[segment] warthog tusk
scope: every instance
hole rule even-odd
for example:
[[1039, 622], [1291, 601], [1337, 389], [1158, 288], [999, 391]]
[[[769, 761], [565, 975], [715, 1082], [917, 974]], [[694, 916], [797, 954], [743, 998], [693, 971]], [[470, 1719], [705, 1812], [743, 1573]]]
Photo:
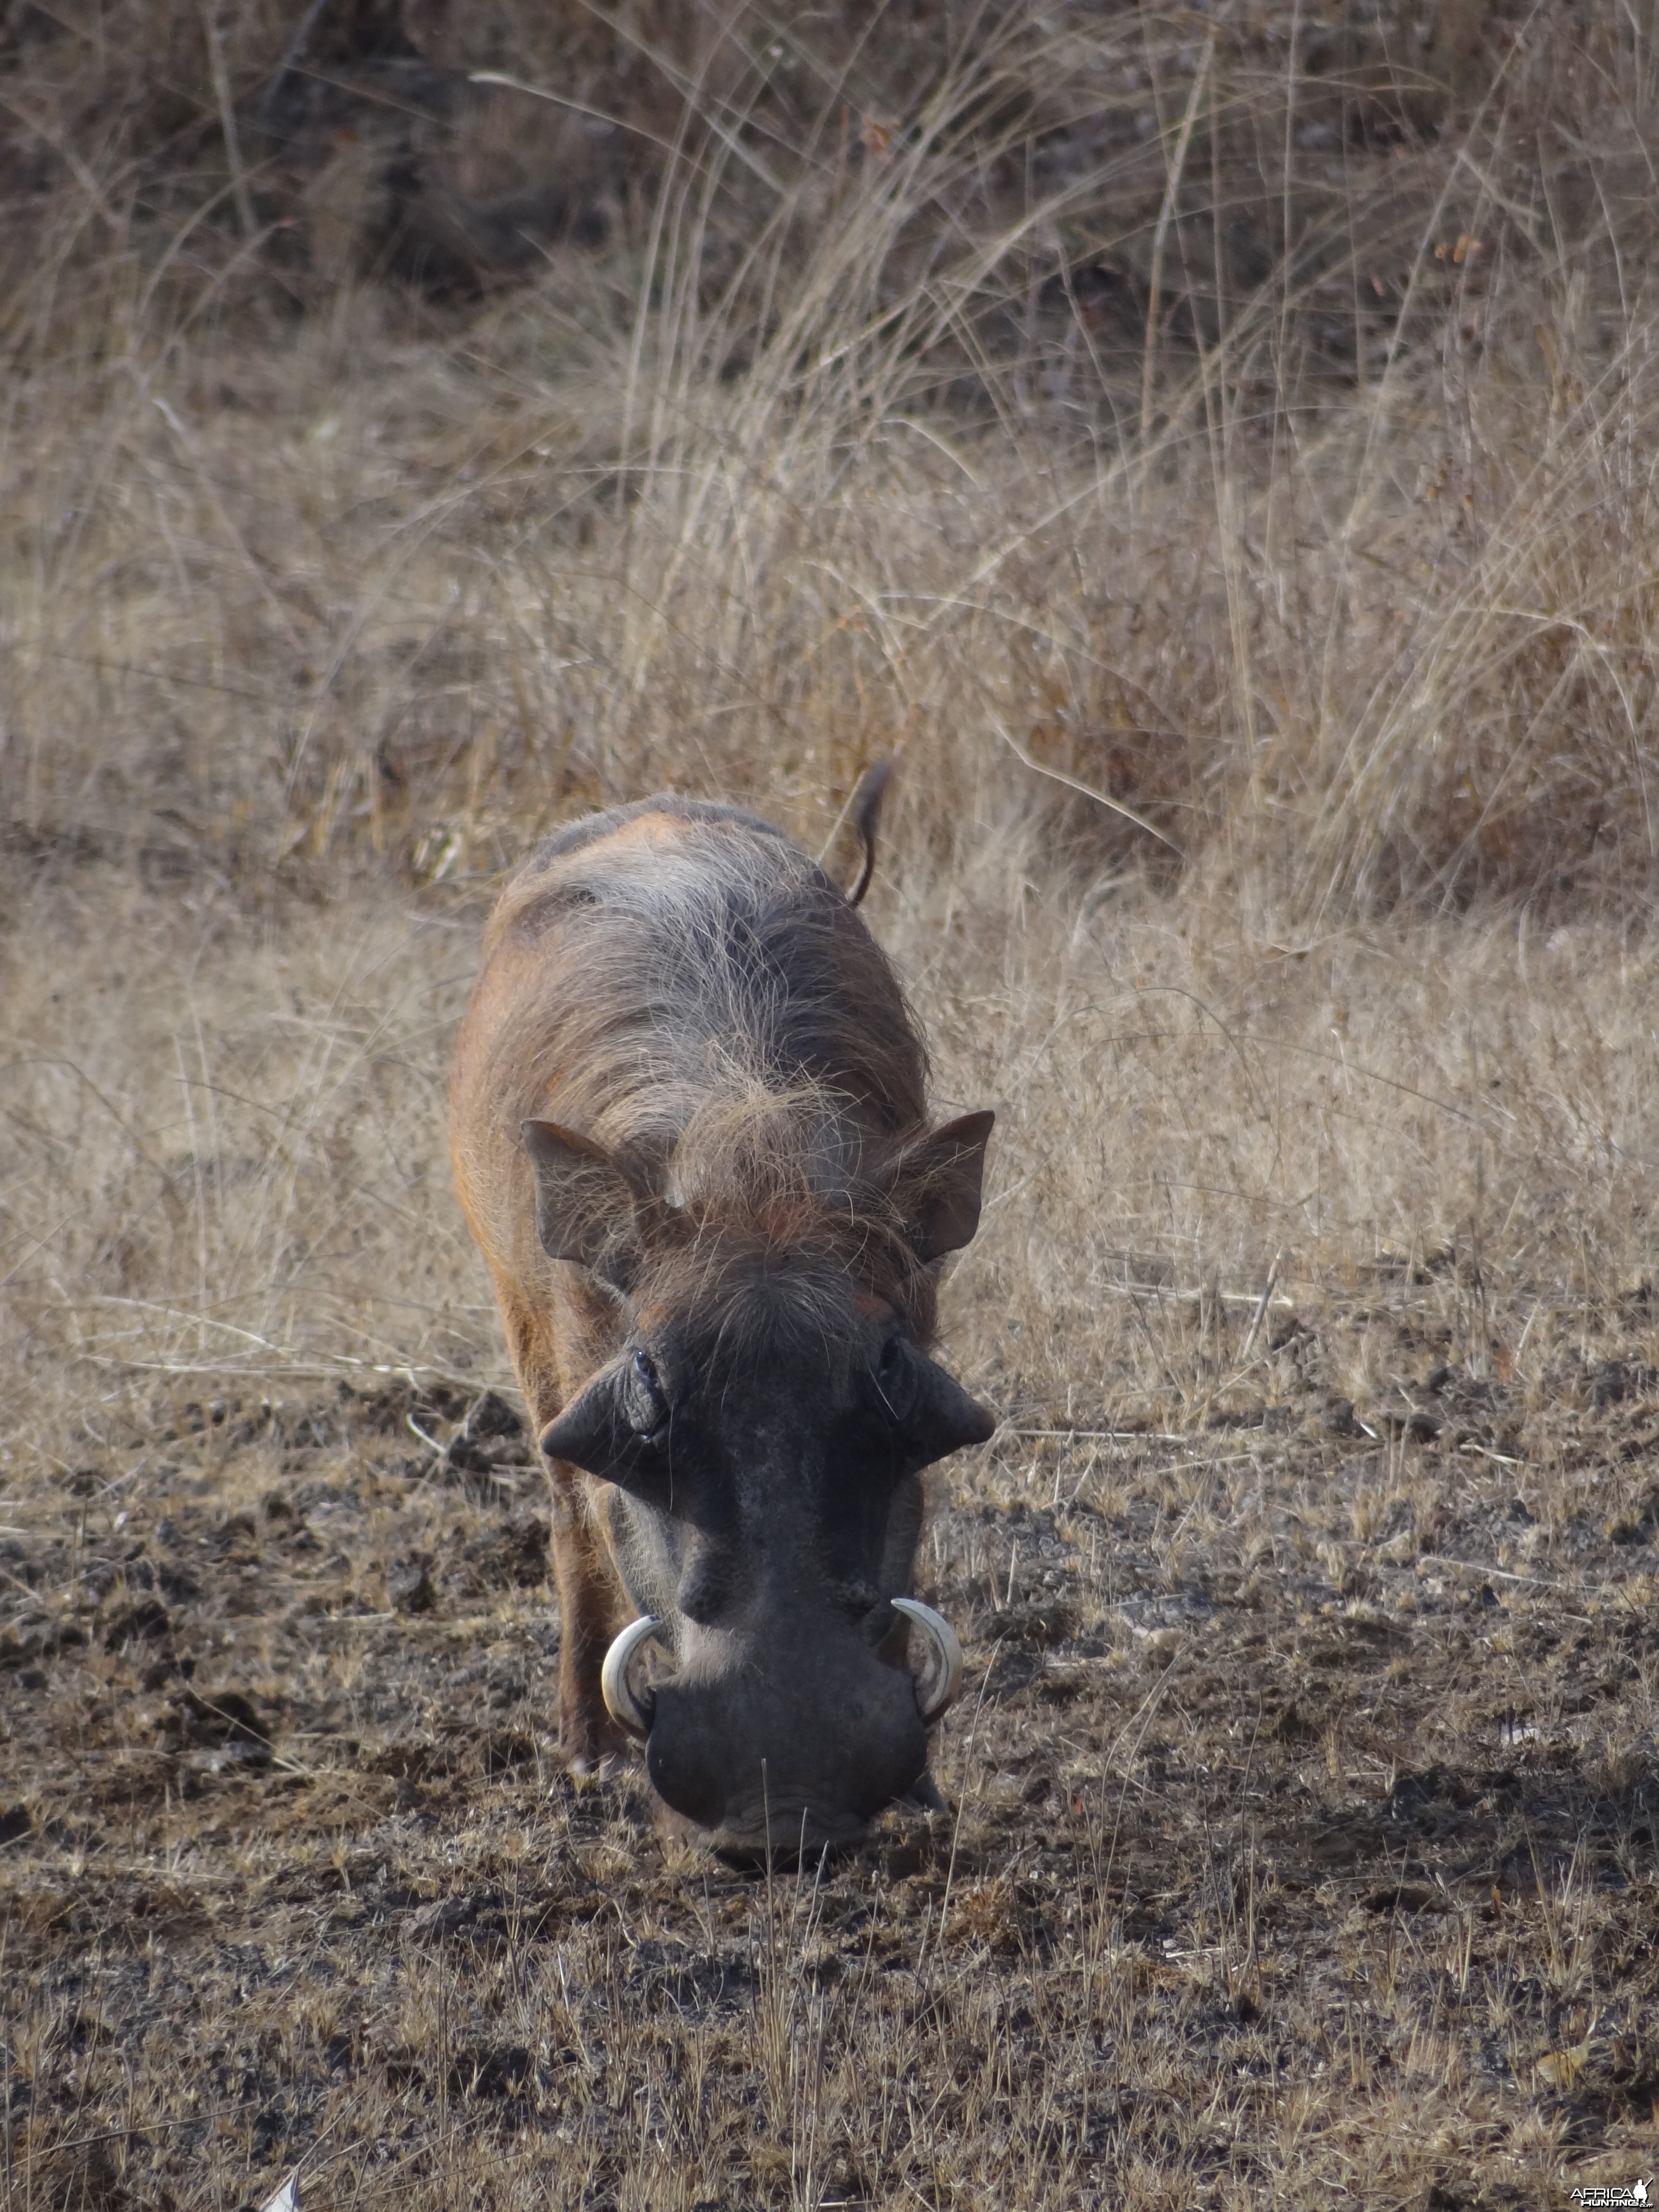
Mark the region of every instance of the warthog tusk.
[[627, 1626], [611, 1642], [602, 1666], [601, 1686], [605, 1705], [614, 1720], [629, 1733], [642, 1740], [648, 1737], [654, 1716], [654, 1696], [647, 1684], [636, 1686], [632, 1678], [632, 1663], [643, 1645], [654, 1637], [660, 1625], [654, 1616], [643, 1616]]
[[963, 1683], [963, 1661], [959, 1642], [951, 1626], [937, 1611], [917, 1599], [895, 1596], [890, 1602], [923, 1632], [930, 1650], [930, 1662], [916, 1677], [916, 1697], [924, 1724], [931, 1727], [957, 1698]]

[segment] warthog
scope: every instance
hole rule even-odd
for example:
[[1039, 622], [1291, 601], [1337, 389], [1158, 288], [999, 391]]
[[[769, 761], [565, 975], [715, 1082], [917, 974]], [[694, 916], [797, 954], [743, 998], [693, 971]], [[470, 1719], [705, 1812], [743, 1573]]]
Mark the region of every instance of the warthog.
[[[994, 1422], [932, 1358], [938, 1261], [976, 1231], [989, 1111], [928, 1127], [925, 1053], [889, 962], [853, 908], [869, 874], [878, 780], [861, 808], [865, 869], [848, 895], [776, 830], [734, 807], [661, 797], [584, 820], [550, 837], [510, 882], [491, 918], [452, 1075], [452, 1152], [462, 1205], [492, 1271], [510, 1352], [550, 1465], [562, 1631], [560, 1701], [565, 1757], [580, 1772], [632, 1733], [660, 1800], [724, 1850], [738, 1855], [852, 1840], [882, 1807], [927, 1783], [927, 1729], [960, 1685], [961, 1654], [945, 1622], [908, 1595], [927, 1465], [990, 1435]], [[906, 1662], [913, 1632], [924, 1650], [919, 1673]]]

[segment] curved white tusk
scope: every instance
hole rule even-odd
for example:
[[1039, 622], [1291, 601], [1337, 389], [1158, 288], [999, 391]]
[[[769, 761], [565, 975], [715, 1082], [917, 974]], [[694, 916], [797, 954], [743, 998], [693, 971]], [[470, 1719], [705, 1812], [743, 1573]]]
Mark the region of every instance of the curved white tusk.
[[917, 1599], [894, 1596], [890, 1604], [922, 1631], [930, 1648], [930, 1662], [916, 1678], [916, 1698], [925, 1726], [931, 1727], [957, 1698], [962, 1686], [964, 1662], [959, 1642], [951, 1626], [937, 1611]]
[[633, 1662], [643, 1645], [654, 1637], [660, 1625], [656, 1617], [644, 1616], [630, 1623], [612, 1640], [602, 1665], [601, 1686], [605, 1705], [614, 1720], [629, 1733], [642, 1740], [648, 1736], [654, 1716], [654, 1697], [647, 1684], [636, 1686], [632, 1677]]

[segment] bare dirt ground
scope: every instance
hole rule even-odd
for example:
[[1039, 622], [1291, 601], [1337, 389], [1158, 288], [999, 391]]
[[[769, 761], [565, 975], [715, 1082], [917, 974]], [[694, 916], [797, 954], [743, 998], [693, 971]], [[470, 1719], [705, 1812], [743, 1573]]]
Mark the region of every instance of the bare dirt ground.
[[[1468, 1362], [1467, 1265], [1420, 1259], [1378, 1267], [1361, 1297], [1269, 1305], [1265, 1392], [1194, 1427], [1018, 1418], [954, 1482], [927, 1540], [922, 1582], [964, 1632], [970, 1683], [936, 1754], [950, 1813], [891, 1814], [856, 1857], [763, 1881], [658, 1841], [637, 1771], [579, 1791], [561, 1774], [547, 1735], [556, 1642], [533, 1452], [502, 1399], [391, 1386], [274, 1402], [161, 1395], [34, 1498], [2, 1549], [6, 2145], [11, 2201], [39, 2206], [258, 2204], [298, 2165], [302, 2202], [652, 2206], [1246, 2203], [1537, 2206], [1652, 2166], [1659, 2081], [1659, 1841], [1651, 1779], [1659, 1639], [1659, 1319], [1644, 1287], [1553, 1353], [1542, 1403]], [[1175, 1316], [1156, 1285], [1140, 1295], [1165, 1337], [1235, 1361], [1254, 1311], [1218, 1303]], [[1361, 1355], [1396, 1378], [1363, 1427], [1338, 1386]]]

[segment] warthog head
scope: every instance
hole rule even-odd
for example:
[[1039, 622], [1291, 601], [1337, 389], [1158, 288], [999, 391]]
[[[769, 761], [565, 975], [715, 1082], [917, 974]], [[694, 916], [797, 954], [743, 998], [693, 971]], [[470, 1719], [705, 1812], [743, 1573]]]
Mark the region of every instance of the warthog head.
[[927, 1352], [934, 1307], [932, 1261], [969, 1241], [977, 1224], [988, 1113], [891, 1146], [884, 1158], [828, 1178], [811, 1145], [755, 1145], [714, 1144], [720, 1172], [684, 1140], [664, 1170], [646, 1171], [550, 1123], [526, 1123], [524, 1136], [537, 1169], [539, 1233], [549, 1253], [586, 1267], [617, 1297], [620, 1347], [541, 1437], [543, 1450], [612, 1485], [602, 1496], [618, 1570], [641, 1617], [611, 1647], [604, 1686], [612, 1716], [643, 1740], [649, 1777], [663, 1801], [730, 1854], [798, 1850], [847, 1841], [924, 1773], [927, 1729], [957, 1689], [961, 1657], [946, 1623], [907, 1595], [923, 1511], [922, 1469], [993, 1432], [994, 1421]]

